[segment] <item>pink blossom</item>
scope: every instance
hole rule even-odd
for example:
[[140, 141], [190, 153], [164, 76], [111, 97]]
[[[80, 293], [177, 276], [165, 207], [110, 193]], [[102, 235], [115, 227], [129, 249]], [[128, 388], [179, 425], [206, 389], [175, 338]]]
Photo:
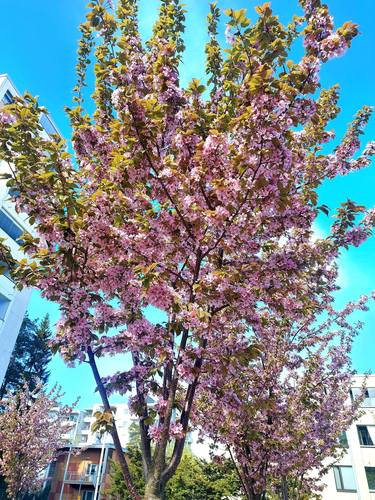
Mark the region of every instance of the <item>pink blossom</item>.
[[227, 24], [226, 26], [225, 33], [226, 42], [231, 45], [233, 45], [234, 44], [236, 40], [235, 36], [231, 33], [231, 25]]

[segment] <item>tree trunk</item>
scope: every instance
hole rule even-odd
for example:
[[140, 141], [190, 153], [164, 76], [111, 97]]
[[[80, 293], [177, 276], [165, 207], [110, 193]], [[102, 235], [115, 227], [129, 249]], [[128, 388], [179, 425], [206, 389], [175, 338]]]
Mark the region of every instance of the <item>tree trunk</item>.
[[147, 480], [145, 489], [144, 500], [164, 500], [165, 496], [165, 491], [164, 485], [161, 484], [160, 480], [152, 476]]
[[289, 498], [288, 483], [286, 479], [287, 478], [283, 478], [281, 488], [281, 499], [284, 500], [288, 500]]
[[264, 491], [260, 493], [255, 493], [253, 488], [252, 485], [247, 485], [246, 492], [246, 498], [249, 500], [265, 500], [266, 498], [266, 491]]
[[[113, 441], [120, 467], [122, 471], [123, 477], [129, 492], [133, 500], [141, 500], [133, 484], [128, 465], [124, 455], [116, 427], [115, 421], [114, 420], [112, 430], [110, 433]], [[88, 353], [89, 363], [93, 373], [97, 386], [98, 391], [101, 397], [104, 408], [107, 411], [111, 411], [109, 402], [106, 391], [98, 371], [94, 355], [90, 347], [87, 352]]]

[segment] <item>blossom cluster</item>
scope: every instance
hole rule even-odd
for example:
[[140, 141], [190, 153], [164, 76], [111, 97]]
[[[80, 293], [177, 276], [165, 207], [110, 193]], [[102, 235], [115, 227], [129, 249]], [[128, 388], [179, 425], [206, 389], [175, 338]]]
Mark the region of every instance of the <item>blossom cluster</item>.
[[[340, 208], [328, 239], [313, 239], [313, 224], [324, 207], [319, 205], [318, 189], [323, 181], [369, 166], [374, 150], [372, 142], [361, 151], [360, 136], [373, 111], [368, 106], [359, 111], [336, 149], [329, 148], [335, 133], [326, 128], [338, 114], [338, 87], [318, 90], [321, 64], [347, 50], [358, 29], [350, 22], [335, 30], [328, 8], [318, 0], [301, 0], [305, 15], [284, 27], [268, 3], [256, 8], [259, 16], [253, 25], [242, 11], [228, 10], [227, 55], [223, 57], [217, 38], [220, 15], [214, 4], [210, 7], [209, 40], [206, 47], [209, 88], [195, 78], [184, 88], [180, 82], [179, 69], [183, 50], [184, 10], [180, 2], [163, 0], [153, 33], [146, 46], [140, 41], [136, 0], [119, 0], [115, 13], [106, 11], [103, 2], [95, 1], [81, 30], [76, 105], [68, 111], [73, 130], [71, 155], [62, 140], [39, 137], [39, 117], [43, 110], [35, 99], [27, 95], [0, 116], [0, 158], [13, 165], [14, 176], [8, 181], [18, 209], [29, 215], [37, 236], [25, 235], [23, 247], [27, 255], [12, 272], [19, 285], [39, 287], [44, 297], [58, 303], [62, 314], [54, 344], [68, 363], [89, 361], [102, 394], [131, 394], [131, 406], [140, 421], [144, 461], [149, 479], [158, 472], [155, 484], [164, 485], [178, 465], [195, 406], [196, 396], [213, 395], [214, 408], [203, 425], [209, 434], [228, 433], [222, 440], [235, 445], [239, 462], [250, 459], [243, 449], [251, 443], [253, 456], [259, 459], [264, 442], [254, 439], [272, 427], [269, 462], [280, 463], [272, 454], [285, 457], [280, 471], [295, 473], [297, 452], [283, 422], [296, 418], [297, 403], [323, 404], [315, 415], [307, 404], [295, 436], [318, 436], [318, 423], [327, 420], [330, 426], [334, 403], [330, 395], [338, 390], [337, 404], [341, 404], [347, 379], [345, 370], [352, 333], [342, 317], [338, 326], [346, 331], [336, 349], [328, 343], [335, 338], [334, 329], [321, 336], [313, 324], [320, 312], [330, 311], [338, 285], [336, 261], [343, 247], [357, 246], [373, 233], [374, 213], [349, 201]], [[95, 358], [126, 353], [134, 364], [127, 370], [99, 378]], [[86, 114], [83, 87], [93, 44], [95, 48], [93, 114]], [[304, 393], [311, 372], [318, 381], [327, 373], [333, 380], [327, 399], [321, 391]], [[316, 455], [306, 438], [306, 468], [334, 448], [331, 441]], [[297, 63], [287, 59], [294, 40], [303, 39], [305, 52]], [[249, 480], [262, 489], [266, 480], [255, 473]], [[232, 432], [246, 423], [239, 443]], [[167, 461], [167, 445], [174, 438], [173, 456]], [[339, 423], [345, 425], [354, 414], [350, 411]], [[151, 310], [159, 320], [152, 323], [147, 319]], [[315, 355], [305, 359], [301, 353], [314, 350]], [[324, 344], [330, 350], [326, 358], [320, 348]], [[261, 426], [254, 435], [252, 420]], [[275, 442], [283, 443], [281, 450], [271, 446]], [[258, 461], [252, 470], [263, 470]], [[262, 354], [265, 368], [257, 360]], [[154, 409], [149, 401], [158, 401]]]

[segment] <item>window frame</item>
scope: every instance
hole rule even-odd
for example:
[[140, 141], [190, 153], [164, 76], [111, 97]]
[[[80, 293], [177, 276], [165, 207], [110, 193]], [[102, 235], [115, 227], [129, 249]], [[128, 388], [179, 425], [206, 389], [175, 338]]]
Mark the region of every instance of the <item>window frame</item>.
[[3, 96], [1, 99], [4, 105], [8, 105], [13, 103], [14, 101], [14, 97], [10, 90], [8, 88], [3, 95]]
[[349, 443], [347, 433], [346, 431], [343, 431], [340, 435], [338, 439], [339, 443], [344, 449], [348, 449], [349, 447]]
[[[365, 390], [364, 396], [365, 396], [360, 406], [362, 408], [375, 408], [375, 387], [366, 387]], [[349, 392], [351, 401], [354, 401], [360, 394], [363, 388], [359, 387], [351, 387]], [[369, 395], [371, 391], [372, 395]]]
[[[368, 427], [375, 427], [375, 425], [371, 425], [361, 424], [356, 426], [357, 428], [357, 433], [359, 441], [361, 447], [371, 448], [375, 448], [375, 443], [371, 434], [369, 431]], [[367, 444], [363, 442], [363, 436], [360, 431], [360, 429], [365, 429], [367, 434], [366, 439], [369, 439], [372, 444]]]
[[86, 475], [91, 476], [91, 475], [93, 476], [97, 474], [98, 468], [98, 464], [96, 463], [88, 463], [86, 467]]
[[[357, 492], [357, 487], [354, 472], [353, 466], [349, 465], [336, 465], [338, 466], [333, 466], [333, 471], [336, 489], [336, 491], [341, 492]], [[354, 483], [355, 483], [356, 487], [355, 489], [351, 489], [345, 488], [345, 486], [343, 478], [341, 471], [341, 469], [345, 469], [344, 468], [352, 470]], [[340, 482], [340, 485], [338, 485], [337, 477], [335, 471], [337, 470]]]
[[366, 466], [364, 467], [365, 469], [365, 473], [368, 487], [370, 492], [375, 492], [375, 486], [374, 488], [370, 488], [370, 487], [367, 474], [367, 469], [373, 469], [375, 473], [375, 467], [370, 466]]
[[23, 241], [20, 238], [25, 231], [22, 227], [6, 209], [3, 205], [0, 209], [0, 228], [7, 236], [9, 238], [19, 245], [22, 245]]

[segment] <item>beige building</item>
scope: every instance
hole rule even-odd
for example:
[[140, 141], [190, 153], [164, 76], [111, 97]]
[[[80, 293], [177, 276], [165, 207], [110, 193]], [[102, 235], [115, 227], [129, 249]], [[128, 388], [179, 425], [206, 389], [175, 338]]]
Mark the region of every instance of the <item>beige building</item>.
[[[326, 487], [322, 493], [322, 500], [375, 500], [375, 375], [371, 375], [367, 378], [365, 399], [362, 405], [363, 414], [348, 430], [342, 437], [342, 442], [346, 447], [347, 450], [344, 457], [336, 464], [332, 468], [324, 479]], [[361, 374], [354, 377], [350, 396], [353, 398], [360, 393], [364, 378]]]

